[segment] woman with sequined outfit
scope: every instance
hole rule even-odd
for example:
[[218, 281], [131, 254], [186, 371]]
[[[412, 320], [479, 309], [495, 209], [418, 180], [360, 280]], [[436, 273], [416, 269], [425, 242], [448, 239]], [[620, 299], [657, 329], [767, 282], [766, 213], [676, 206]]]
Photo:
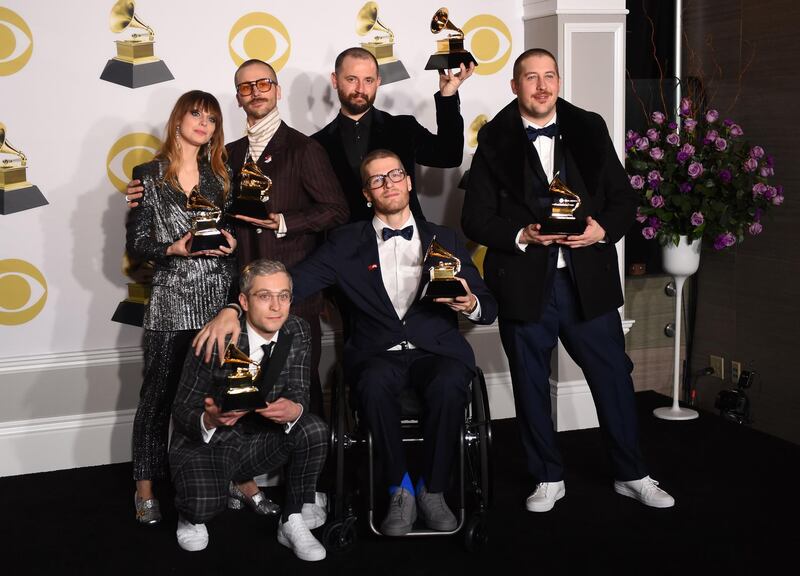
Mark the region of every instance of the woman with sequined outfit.
[[194, 192], [224, 211], [230, 204], [230, 177], [226, 163], [221, 109], [214, 95], [199, 91], [190, 91], [179, 98], [168, 119], [164, 144], [153, 161], [134, 167], [133, 176], [143, 182], [144, 195], [138, 207], [131, 210], [127, 224], [126, 249], [129, 255], [155, 263], [151, 296], [145, 312], [143, 343], [144, 358], [143, 381], [133, 428], [133, 471], [136, 484], [135, 502], [137, 520], [144, 524], [154, 524], [161, 520], [159, 504], [153, 493], [153, 481], [168, 477], [167, 446], [171, 407], [186, 354], [193, 336], [227, 302], [235, 273], [235, 260], [232, 254], [237, 242], [222, 223], [220, 230], [228, 245], [201, 251], [192, 251], [192, 219], [204, 214], [188, 204], [189, 196]]

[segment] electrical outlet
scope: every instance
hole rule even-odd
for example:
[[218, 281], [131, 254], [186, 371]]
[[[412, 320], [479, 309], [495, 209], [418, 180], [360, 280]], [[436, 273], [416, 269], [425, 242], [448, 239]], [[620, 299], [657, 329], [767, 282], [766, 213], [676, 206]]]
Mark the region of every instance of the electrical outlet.
[[734, 384], [738, 384], [738, 383], [742, 370], [741, 362], [735, 361], [731, 361], [731, 380]]
[[725, 376], [724, 369], [724, 357], [718, 356], [710, 355], [709, 360], [709, 364], [714, 371], [714, 376], [723, 380], [724, 380]]

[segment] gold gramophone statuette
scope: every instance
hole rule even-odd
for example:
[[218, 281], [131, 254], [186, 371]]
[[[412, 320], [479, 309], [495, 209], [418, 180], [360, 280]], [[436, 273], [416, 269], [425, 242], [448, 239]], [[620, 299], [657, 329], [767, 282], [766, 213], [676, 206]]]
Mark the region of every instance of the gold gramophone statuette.
[[270, 192], [272, 185], [272, 181], [270, 177], [264, 174], [255, 162], [247, 160], [239, 172], [238, 180], [237, 193], [230, 210], [234, 214], [239, 214], [259, 219], [266, 219], [270, 211], [267, 204], [270, 199]]
[[377, 18], [378, 6], [376, 2], [369, 1], [360, 9], [356, 18], [356, 33], [360, 36], [365, 36], [374, 33], [370, 40], [361, 43], [361, 47], [373, 54], [377, 60], [382, 84], [387, 84], [409, 78], [409, 75], [402, 63], [393, 55], [394, 39], [394, 33]]
[[544, 235], [574, 235], [584, 233], [585, 223], [577, 219], [574, 214], [582, 202], [579, 195], [572, 191], [559, 177], [559, 172], [556, 172], [549, 186], [549, 192], [551, 196], [550, 213], [547, 219], [541, 223], [540, 233]]
[[[226, 348], [223, 359], [223, 367], [233, 367], [232, 372], [226, 376], [224, 385], [220, 387], [216, 401], [223, 412], [249, 410], [265, 407], [265, 400], [258, 386], [261, 374], [259, 364], [251, 360], [249, 356], [236, 347], [231, 341]], [[256, 366], [255, 371], [251, 371], [250, 366]]]
[[0, 214], [8, 214], [48, 204], [41, 192], [38, 188], [27, 181], [27, 157], [23, 152], [11, 145], [6, 136], [6, 126], [0, 122], [0, 154], [12, 155], [12, 158], [3, 158], [0, 162]]
[[[154, 55], [154, 31], [135, 14], [135, 2], [131, 0], [118, 0], [112, 7], [109, 19], [110, 30], [117, 35], [127, 30], [133, 32], [127, 39], [115, 41], [118, 54], [107, 63], [100, 78], [104, 80], [131, 88], [135, 88], [171, 80], [173, 76], [162, 60]], [[143, 29], [144, 33], [134, 31]]]
[[192, 216], [192, 225], [191, 232], [193, 237], [191, 247], [191, 252], [216, 249], [221, 245], [229, 247], [227, 241], [218, 228], [222, 213], [221, 209], [212, 202], [200, 194], [195, 186], [188, 196], [186, 206], [187, 210], [198, 211], [198, 215]]
[[430, 24], [430, 29], [433, 34], [438, 34], [444, 30], [448, 32], [447, 37], [436, 40], [437, 51], [429, 59], [425, 67], [426, 70], [435, 70], [458, 69], [462, 63], [468, 68], [471, 63], [478, 64], [472, 54], [464, 48], [464, 32], [449, 19], [449, 10], [443, 6], [434, 15]]
[[425, 254], [423, 261], [423, 266], [427, 266], [430, 261], [429, 271], [430, 280], [424, 288], [420, 300], [438, 298], [453, 298], [466, 295], [466, 291], [463, 285], [456, 276], [461, 270], [461, 260], [437, 242], [435, 235]]

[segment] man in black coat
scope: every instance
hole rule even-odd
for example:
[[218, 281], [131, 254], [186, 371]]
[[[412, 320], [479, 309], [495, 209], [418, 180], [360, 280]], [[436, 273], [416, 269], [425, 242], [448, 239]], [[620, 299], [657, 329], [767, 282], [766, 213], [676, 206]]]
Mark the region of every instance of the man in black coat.
[[[462, 226], [468, 237], [488, 247], [484, 265], [485, 281], [498, 299], [500, 336], [510, 365], [517, 415], [530, 472], [538, 483], [525, 505], [530, 512], [548, 512], [565, 493], [562, 462], [551, 417], [550, 392], [550, 358], [559, 338], [587, 378], [609, 446], [615, 477], [615, 491], [655, 507], [671, 507], [675, 501], [648, 476], [639, 447], [631, 362], [624, 350], [624, 337], [617, 308], [624, 304], [614, 243], [621, 239], [634, 219], [638, 199], [615, 152], [603, 118], [558, 98], [560, 80], [556, 58], [544, 49], [530, 49], [515, 60], [512, 90], [517, 97], [480, 130], [462, 214]], [[581, 200], [574, 217], [586, 227], [571, 235], [543, 234], [540, 227], [549, 219], [552, 198], [547, 188], [556, 173]]]
[[400, 157], [405, 171], [411, 177], [412, 187], [410, 202], [411, 211], [417, 219], [424, 219], [416, 192], [415, 179], [415, 164], [443, 168], [460, 166], [463, 157], [464, 129], [457, 90], [464, 81], [472, 75], [475, 65], [466, 68], [462, 65], [459, 72], [452, 74], [448, 71], [440, 72], [439, 91], [434, 97], [436, 108], [437, 134], [431, 133], [411, 115], [394, 116], [373, 107], [380, 81], [377, 59], [364, 48], [348, 48], [338, 55], [331, 78], [332, 86], [337, 92], [341, 106], [340, 112], [333, 121], [312, 136], [324, 147], [348, 202], [351, 221], [371, 220], [373, 214], [362, 194], [362, 184], [359, 174], [361, 163], [368, 152], [378, 149], [388, 149]]

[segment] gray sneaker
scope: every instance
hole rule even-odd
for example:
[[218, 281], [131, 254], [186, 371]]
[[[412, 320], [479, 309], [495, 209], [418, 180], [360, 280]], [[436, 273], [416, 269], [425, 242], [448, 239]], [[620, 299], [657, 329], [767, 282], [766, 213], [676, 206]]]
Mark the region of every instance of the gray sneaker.
[[399, 488], [391, 497], [389, 503], [388, 512], [380, 527], [383, 534], [389, 536], [402, 536], [409, 533], [417, 517], [417, 507], [415, 499], [407, 489]]
[[421, 517], [425, 523], [430, 529], [440, 531], [452, 531], [456, 529], [457, 525], [457, 521], [454, 515], [447, 505], [444, 498], [443, 493], [430, 493], [424, 486], [421, 491], [417, 496], [417, 501], [419, 508]]

